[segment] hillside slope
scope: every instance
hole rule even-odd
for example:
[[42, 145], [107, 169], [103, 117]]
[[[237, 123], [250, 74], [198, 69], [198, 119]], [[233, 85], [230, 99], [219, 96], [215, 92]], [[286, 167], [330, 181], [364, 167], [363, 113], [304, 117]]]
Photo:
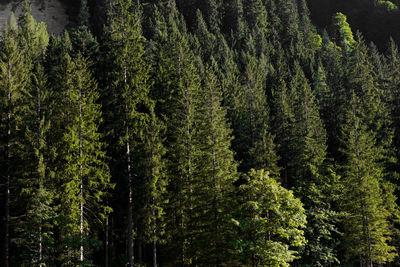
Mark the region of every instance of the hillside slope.
[[[68, 13], [69, 6], [59, 0], [32, 0], [31, 3], [32, 14], [34, 18], [38, 21], [42, 21], [46, 23], [48, 28], [48, 32], [57, 34], [63, 31], [70, 22], [70, 17]], [[24, 1], [18, 0], [20, 1], [0, 1], [0, 29], [2, 29], [9, 18], [12, 12], [14, 12], [17, 18], [21, 14], [22, 8], [23, 10]]]

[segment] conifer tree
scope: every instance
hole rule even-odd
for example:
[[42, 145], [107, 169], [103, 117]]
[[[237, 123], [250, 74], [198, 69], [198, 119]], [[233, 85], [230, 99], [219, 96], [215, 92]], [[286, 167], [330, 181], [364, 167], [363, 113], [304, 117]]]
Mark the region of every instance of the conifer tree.
[[202, 14], [199, 9], [196, 14], [197, 18], [196, 29], [195, 28], [196, 36], [201, 46], [202, 56], [203, 61], [205, 62], [209, 62], [212, 55], [213, 53], [214, 55], [215, 45], [216, 39], [214, 34], [210, 33], [202, 15]]
[[[71, 67], [70, 87], [66, 89], [65, 95], [68, 99], [70, 104], [68, 113], [70, 117], [63, 138], [64, 146], [66, 146], [65, 162], [62, 172], [62, 184], [61, 203], [64, 208], [63, 213], [66, 223], [62, 228], [63, 234], [68, 238], [72, 238], [73, 242], [68, 253], [68, 261], [83, 264], [89, 260], [87, 256], [90, 250], [87, 243], [91, 239], [96, 239], [93, 235], [95, 231], [94, 221], [98, 220], [97, 216], [104, 217], [111, 211], [103, 201], [106, 193], [111, 186], [108, 168], [105, 162], [105, 154], [98, 128], [101, 121], [101, 115], [100, 106], [96, 103], [98, 96], [97, 87], [87, 70], [86, 61], [79, 54]], [[90, 231], [92, 235], [88, 236]]]
[[222, 4], [218, 1], [214, 0], [206, 0], [204, 5], [200, 5], [200, 8], [204, 7], [204, 10], [202, 10], [203, 15], [204, 13], [204, 18], [210, 30], [213, 34], [217, 34], [220, 32], [221, 22], [220, 9]]
[[142, 205], [139, 216], [143, 219], [141, 224], [143, 237], [147, 244], [152, 244], [152, 264], [154, 267], [158, 266], [157, 247], [158, 244], [164, 243], [165, 225], [165, 208], [168, 201], [167, 197], [167, 183], [165, 157], [166, 150], [163, 144], [163, 137], [165, 130], [165, 126], [161, 120], [156, 117], [153, 107], [151, 107], [149, 122], [145, 125], [142, 156], [144, 160], [140, 167], [142, 168], [144, 180], [139, 187], [143, 194]]
[[237, 179], [236, 172], [237, 165], [233, 157], [233, 153], [230, 149], [231, 131], [226, 119], [226, 111], [220, 104], [222, 99], [220, 89], [212, 69], [208, 67], [204, 76], [202, 86], [202, 92], [195, 113], [197, 124], [195, 135], [195, 141], [199, 150], [195, 156], [194, 174], [195, 178], [193, 189], [193, 207], [195, 215], [192, 219], [195, 226], [195, 230], [191, 252], [194, 256], [193, 264], [206, 265], [234, 265], [231, 242], [234, 233], [228, 218], [231, 218], [233, 202], [232, 195], [234, 191], [233, 184]]
[[168, 228], [170, 232], [168, 240], [174, 251], [173, 255], [175, 263], [183, 265], [190, 264], [192, 259], [187, 255], [191, 228], [189, 224], [192, 220], [193, 212], [193, 204], [194, 155], [197, 149], [195, 146], [193, 138], [194, 130], [194, 117], [195, 107], [198, 100], [198, 96], [200, 85], [192, 53], [189, 48], [188, 41], [185, 35], [178, 30], [174, 17], [170, 16], [168, 21], [170, 33], [167, 42], [170, 52], [169, 56], [171, 57], [173, 63], [174, 79], [170, 81], [173, 82], [176, 89], [169, 92], [169, 97], [172, 101], [167, 108], [172, 116], [167, 120], [168, 134], [172, 137], [167, 141], [170, 147], [168, 157], [170, 162], [169, 167], [169, 200], [171, 204], [168, 208], [168, 213], [169, 221]]
[[23, 56], [20, 52], [18, 44], [18, 30], [13, 13], [10, 20], [10, 24], [6, 24], [3, 36], [1, 42], [0, 78], [1, 114], [1, 152], [2, 176], [2, 190], [4, 190], [4, 209], [5, 213], [2, 222], [4, 227], [3, 248], [3, 264], [7, 267], [11, 264], [10, 246], [11, 236], [11, 217], [17, 214], [12, 208], [13, 196], [15, 192], [17, 180], [21, 170], [21, 166], [18, 163], [21, 156], [18, 146], [21, 141], [21, 131], [23, 124], [22, 119], [23, 113], [23, 96], [27, 90], [26, 85], [28, 81], [27, 74], [30, 72], [25, 69]]
[[317, 172], [325, 159], [326, 153], [326, 134], [321, 118], [320, 120], [319, 111], [315, 97], [310, 85], [299, 65], [295, 63], [295, 75], [293, 76], [291, 85], [292, 89], [292, 99], [294, 102], [294, 113], [295, 123], [293, 131], [297, 141], [292, 148], [292, 153], [298, 151], [296, 162], [292, 163], [296, 170], [293, 178], [299, 181], [303, 180]]
[[142, 127], [148, 115], [145, 108], [149, 105], [148, 97], [148, 93], [150, 85], [149, 80], [149, 68], [144, 59], [144, 47], [141, 29], [141, 8], [130, 1], [121, 1], [113, 2], [109, 15], [109, 23], [106, 30], [107, 38], [107, 46], [109, 50], [108, 58], [111, 63], [111, 68], [107, 73], [107, 88], [108, 86], [107, 100], [105, 107], [109, 114], [106, 122], [108, 125], [113, 142], [116, 146], [113, 155], [118, 161], [123, 160], [125, 165], [123, 173], [115, 168], [113, 176], [117, 177], [123, 175], [126, 181], [119, 181], [119, 183], [124, 183], [127, 190], [127, 220], [126, 224], [127, 228], [126, 237], [128, 246], [127, 249], [128, 261], [130, 266], [134, 266], [134, 221], [135, 217], [133, 213], [134, 198], [135, 199], [133, 186], [136, 173], [134, 160], [135, 147], [139, 144], [143, 134]]
[[356, 43], [354, 39], [352, 31], [347, 21], [347, 17], [342, 13], [339, 12], [334, 15], [333, 20], [333, 24], [335, 25], [336, 29], [336, 34], [334, 35], [336, 38], [337, 43], [340, 45], [344, 52], [344, 55], [348, 55], [353, 49]]
[[247, 171], [253, 168], [265, 168], [271, 171], [272, 176], [276, 176], [279, 172], [277, 165], [277, 157], [274, 150], [273, 137], [270, 132], [269, 127], [269, 109], [265, 92], [265, 76], [263, 68], [266, 62], [259, 62], [254, 56], [244, 55], [246, 62], [245, 76], [241, 90], [236, 97], [237, 103], [235, 101], [233, 122], [234, 134], [236, 138], [233, 143], [233, 147], [237, 154], [238, 160], [243, 161], [240, 169]]
[[54, 187], [50, 178], [49, 159], [51, 146], [47, 144], [50, 127], [49, 116], [50, 112], [49, 107], [51, 94], [47, 82], [47, 78], [42, 65], [49, 39], [44, 23], [36, 23], [29, 11], [29, 4], [26, 0], [25, 13], [20, 21], [20, 44], [21, 50], [24, 55], [24, 63], [29, 74], [26, 93], [22, 95], [24, 99], [24, 129], [25, 134], [21, 139], [23, 149], [22, 158], [25, 166], [20, 178], [21, 197], [24, 197], [27, 204], [23, 211], [28, 215], [22, 217], [17, 225], [16, 238], [18, 245], [25, 253], [20, 254], [22, 264], [42, 264], [49, 263], [53, 249], [53, 225], [55, 221], [55, 210], [52, 202], [54, 198]]
[[383, 169], [380, 162], [381, 149], [376, 142], [376, 135], [373, 131], [369, 130], [363, 119], [365, 111], [362, 101], [354, 92], [349, 107], [346, 123], [342, 128], [343, 135], [342, 136], [343, 145], [342, 150], [346, 157], [346, 164], [344, 165], [342, 206], [344, 211], [348, 214], [344, 219], [345, 233], [344, 238], [346, 241], [346, 253], [349, 260], [360, 264], [364, 266], [373, 266], [373, 264], [382, 264], [393, 261], [395, 254], [394, 247], [389, 244], [392, 234], [389, 226], [387, 205], [390, 203], [384, 203], [385, 199], [383, 188]]

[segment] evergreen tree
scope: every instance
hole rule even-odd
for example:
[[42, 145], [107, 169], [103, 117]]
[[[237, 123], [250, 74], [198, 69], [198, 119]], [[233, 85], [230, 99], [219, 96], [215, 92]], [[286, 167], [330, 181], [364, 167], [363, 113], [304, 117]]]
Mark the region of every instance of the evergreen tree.
[[51, 146], [47, 144], [50, 127], [49, 115], [50, 113], [49, 106], [51, 94], [47, 82], [47, 78], [42, 65], [49, 39], [44, 23], [36, 23], [30, 13], [27, 5], [24, 15], [20, 21], [20, 44], [21, 50], [24, 55], [24, 62], [29, 74], [26, 86], [27, 90], [22, 94], [24, 107], [24, 129], [25, 135], [20, 137], [22, 150], [21, 156], [25, 166], [20, 178], [19, 187], [27, 205], [24, 209], [25, 214], [19, 221], [16, 231], [16, 238], [19, 248], [25, 252], [20, 254], [21, 263], [29, 265], [50, 263], [53, 247], [53, 225], [55, 221], [55, 209], [52, 203], [54, 198], [54, 188], [50, 176], [51, 172], [48, 165]]
[[143, 143], [143, 153], [141, 153], [144, 160], [140, 167], [142, 168], [144, 180], [141, 186], [139, 187], [143, 194], [141, 215], [142, 221], [141, 225], [142, 229], [143, 237], [147, 244], [152, 244], [152, 262], [154, 267], [158, 266], [157, 255], [157, 244], [160, 244], [164, 242], [165, 226], [165, 208], [168, 201], [166, 189], [167, 189], [166, 169], [164, 157], [166, 150], [163, 144], [163, 135], [165, 131], [165, 127], [161, 120], [157, 118], [153, 109], [152, 108], [150, 115], [150, 120], [145, 126], [144, 132], [145, 131]]
[[0, 79], [1, 105], [1, 153], [2, 175], [2, 185], [4, 201], [4, 214], [2, 224], [4, 226], [3, 249], [3, 264], [7, 267], [11, 265], [10, 242], [13, 229], [11, 226], [11, 218], [18, 214], [12, 208], [12, 204], [16, 199], [13, 198], [16, 192], [17, 186], [17, 180], [20, 174], [21, 168], [20, 162], [21, 154], [19, 149], [23, 126], [22, 118], [24, 114], [23, 97], [27, 90], [26, 85], [29, 79], [27, 75], [30, 71], [25, 68], [23, 55], [20, 53], [20, 49], [18, 45], [18, 30], [15, 19], [12, 13], [10, 23], [6, 25], [1, 42]]
[[[168, 219], [167, 227], [168, 231], [167, 240], [169, 258], [173, 264], [186, 265], [191, 263], [193, 259], [188, 254], [188, 248], [190, 244], [191, 226], [193, 215], [194, 157], [198, 148], [195, 146], [194, 139], [195, 108], [198, 102], [200, 83], [194, 63], [194, 57], [189, 47], [187, 35], [182, 24], [182, 33], [179, 28], [179, 17], [174, 5], [170, 3], [163, 10], [166, 20], [160, 16], [156, 18], [157, 22], [159, 41], [162, 45], [158, 53], [162, 58], [158, 58], [160, 62], [157, 68], [164, 70], [158, 78], [157, 84], [167, 84], [165, 88], [160, 87], [159, 90], [167, 90], [161, 98], [165, 104], [163, 108], [167, 117], [167, 142], [169, 149], [167, 154], [168, 162], [169, 191], [168, 196], [170, 205], [166, 211]], [[163, 65], [169, 62], [169, 66]]]
[[98, 128], [101, 121], [101, 114], [100, 107], [96, 102], [98, 98], [97, 86], [87, 70], [86, 61], [79, 55], [73, 63], [71, 67], [70, 87], [66, 89], [65, 95], [68, 99], [70, 104], [68, 113], [70, 117], [63, 138], [64, 146], [66, 146], [65, 163], [61, 172], [62, 176], [62, 184], [61, 203], [64, 208], [62, 212], [66, 224], [62, 226], [62, 232], [65, 237], [73, 239], [66, 261], [83, 264], [89, 260], [87, 256], [89, 252], [88, 241], [97, 237], [88, 235], [95, 232], [94, 222], [98, 220], [98, 216], [107, 216], [111, 209], [102, 202], [108, 190], [111, 186], [108, 168], [105, 162], [105, 155]]
[[222, 99], [220, 89], [218, 86], [216, 78], [211, 68], [207, 68], [203, 78], [202, 91], [200, 96], [199, 105], [196, 109], [195, 114], [197, 125], [195, 135], [195, 141], [199, 150], [195, 156], [194, 172], [195, 180], [193, 184], [193, 203], [194, 216], [192, 219], [195, 230], [193, 234], [193, 242], [190, 253], [194, 255], [194, 259], [193, 264], [206, 265], [235, 265], [231, 243], [233, 235], [233, 230], [229, 220], [232, 215], [232, 209], [233, 203], [232, 195], [234, 191], [233, 184], [236, 180], [236, 164], [233, 158], [233, 153], [230, 149], [231, 131], [226, 120], [226, 111], [220, 104]]
[[149, 80], [149, 66], [144, 59], [144, 46], [141, 28], [141, 8], [130, 1], [121, 1], [113, 2], [109, 15], [109, 24], [106, 29], [107, 45], [109, 52], [107, 56], [111, 66], [107, 73], [107, 96], [105, 107], [108, 113], [107, 122], [110, 136], [116, 146], [111, 152], [117, 163], [124, 161], [122, 165], [124, 170], [121, 172], [118, 168], [114, 168], [113, 175], [116, 178], [122, 175], [127, 178], [123, 181], [117, 181], [127, 189], [126, 196], [127, 202], [126, 211], [126, 224], [127, 228], [126, 237], [128, 246], [127, 249], [128, 261], [130, 266], [134, 266], [134, 220], [138, 217], [133, 214], [135, 196], [133, 186], [134, 182], [134, 178], [137, 174], [134, 160], [135, 147], [140, 144], [143, 137], [143, 132], [141, 129], [148, 117], [147, 109], [149, 104], [148, 95], [150, 85]]
[[344, 55], [348, 55], [353, 49], [356, 43], [354, 39], [352, 31], [347, 21], [347, 17], [342, 13], [338, 12], [340, 13], [336, 13], [333, 17], [333, 25], [335, 25], [336, 32], [334, 35], [336, 40], [344, 51]]
[[349, 260], [353, 261], [357, 261], [364, 266], [373, 266], [373, 264], [382, 264], [393, 261], [395, 255], [394, 248], [389, 244], [392, 234], [389, 226], [387, 205], [390, 203], [384, 203], [385, 199], [383, 189], [383, 169], [380, 163], [381, 150], [376, 143], [376, 134], [368, 129], [363, 119], [365, 111], [361, 99], [353, 94], [351, 100], [347, 116], [346, 124], [342, 128], [343, 133], [342, 137], [343, 143], [342, 151], [346, 156], [347, 160], [344, 167], [342, 207], [349, 214], [344, 218], [345, 233], [344, 238], [346, 242], [346, 253]]
[[264, 61], [259, 62], [255, 57], [249, 55], [245, 55], [246, 63], [245, 75], [242, 87], [242, 91], [238, 92], [236, 106], [234, 106], [234, 115], [233, 122], [235, 139], [232, 146], [237, 153], [238, 160], [243, 161], [240, 169], [247, 171], [252, 168], [265, 168], [271, 171], [272, 176], [277, 176], [279, 172], [277, 165], [277, 157], [274, 150], [273, 137], [270, 132], [269, 127], [269, 109], [265, 92], [265, 74], [262, 66], [266, 66]]

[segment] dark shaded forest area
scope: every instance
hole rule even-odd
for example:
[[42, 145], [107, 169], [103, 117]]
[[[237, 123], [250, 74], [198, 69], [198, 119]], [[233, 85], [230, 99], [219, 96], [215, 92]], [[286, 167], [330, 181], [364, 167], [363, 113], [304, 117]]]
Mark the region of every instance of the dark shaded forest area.
[[[11, 16], [0, 38], [0, 202], [1, 266], [339, 266], [399, 266], [400, 238], [399, 186], [400, 160], [400, 59], [395, 28], [400, 17], [396, 1], [309, 1], [310, 9], [306, 0], [235, 0], [91, 1], [83, 0], [69, 9], [74, 18], [69, 28], [60, 36], [49, 35], [43, 22], [37, 23], [30, 13], [30, 2], [25, 0], [24, 13], [19, 17]], [[390, 26], [382, 30], [379, 19]]]

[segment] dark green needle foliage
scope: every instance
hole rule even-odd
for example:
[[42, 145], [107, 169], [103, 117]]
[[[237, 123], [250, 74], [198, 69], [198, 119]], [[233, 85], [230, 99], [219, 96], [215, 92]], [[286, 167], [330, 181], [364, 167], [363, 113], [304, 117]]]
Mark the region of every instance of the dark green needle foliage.
[[235, 0], [114, 0], [63, 1], [71, 22], [61, 34], [48, 34], [55, 26], [36, 21], [38, 2], [51, 13], [48, 1], [26, 1], [15, 9], [19, 17], [10, 16], [0, 38], [0, 266], [285, 266], [398, 266], [400, 246], [399, 174], [400, 136], [400, 75], [398, 41], [399, 1]]

